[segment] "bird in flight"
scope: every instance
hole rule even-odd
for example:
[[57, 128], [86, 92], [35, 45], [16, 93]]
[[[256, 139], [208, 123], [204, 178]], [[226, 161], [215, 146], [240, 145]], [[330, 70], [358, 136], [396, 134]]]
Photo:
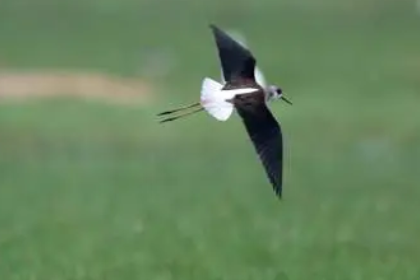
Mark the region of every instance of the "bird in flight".
[[160, 122], [168, 122], [203, 111], [208, 113], [219, 121], [227, 121], [235, 108], [241, 118], [250, 139], [264, 167], [270, 182], [277, 196], [281, 199], [282, 193], [283, 155], [283, 145], [281, 127], [267, 107], [268, 101], [281, 99], [291, 105], [290, 101], [284, 97], [281, 88], [274, 85], [259, 84], [255, 76], [256, 60], [251, 52], [244, 45], [239, 43], [215, 25], [211, 24], [210, 27], [213, 33], [222, 69], [222, 84], [209, 78], [204, 78], [202, 83], [200, 101], [191, 105], [160, 113], [158, 116], [168, 116]]

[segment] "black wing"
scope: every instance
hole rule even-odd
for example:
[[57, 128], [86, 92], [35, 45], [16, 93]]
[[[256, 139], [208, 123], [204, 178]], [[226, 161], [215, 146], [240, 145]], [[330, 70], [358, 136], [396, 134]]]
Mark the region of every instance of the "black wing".
[[236, 108], [243, 121], [248, 134], [263, 165], [275, 192], [281, 199], [282, 193], [282, 171], [283, 151], [282, 134], [280, 126], [265, 104], [259, 104], [250, 108], [245, 108], [238, 104]]
[[210, 25], [214, 35], [222, 68], [224, 78], [226, 82], [232, 81], [237, 78], [244, 78], [248, 79], [255, 80], [254, 73], [256, 61], [250, 51], [234, 40], [228, 35], [223, 31], [214, 25]]

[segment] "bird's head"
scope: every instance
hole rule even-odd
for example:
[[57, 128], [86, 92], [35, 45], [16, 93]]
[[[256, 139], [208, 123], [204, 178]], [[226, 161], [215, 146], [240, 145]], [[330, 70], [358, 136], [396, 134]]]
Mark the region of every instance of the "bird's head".
[[281, 99], [287, 103], [291, 105], [292, 105], [292, 102], [287, 99], [283, 94], [282, 89], [274, 85], [270, 85], [268, 88], [268, 99]]

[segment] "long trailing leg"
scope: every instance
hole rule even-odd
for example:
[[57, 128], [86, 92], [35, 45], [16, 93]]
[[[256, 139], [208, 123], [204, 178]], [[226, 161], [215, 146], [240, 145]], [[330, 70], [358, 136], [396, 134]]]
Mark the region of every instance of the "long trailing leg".
[[157, 116], [161, 116], [170, 114], [174, 113], [188, 109], [194, 108], [200, 106], [200, 103], [199, 102], [186, 106], [175, 109], [162, 112], [158, 114], [157, 115]]
[[200, 109], [196, 109], [196, 110], [185, 113], [184, 114], [172, 117], [170, 117], [160, 121], [160, 123], [163, 123], [173, 121], [178, 119], [184, 117], [197, 113], [204, 110], [204, 108], [198, 108]]
[[[171, 115], [178, 112], [181, 112], [181, 115], [173, 116], [169, 116], [165, 119], [161, 120], [160, 123], [163, 123], [172, 121], [200, 112], [204, 110], [208, 110], [213, 107], [219, 108], [221, 106], [218, 104], [213, 104], [211, 101], [208, 105], [205, 100], [201, 100], [203, 101], [199, 102], [186, 106], [175, 109], [162, 112], [156, 115], [159, 116], [164, 116]], [[234, 101], [231, 99], [227, 99], [226, 102], [231, 103]], [[195, 110], [187, 112], [184, 113], [184, 111], [189, 109], [195, 109]]]

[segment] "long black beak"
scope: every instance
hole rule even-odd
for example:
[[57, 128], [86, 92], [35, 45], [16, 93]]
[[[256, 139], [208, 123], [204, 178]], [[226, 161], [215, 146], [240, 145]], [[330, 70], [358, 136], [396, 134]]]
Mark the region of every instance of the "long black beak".
[[280, 98], [290, 105], [293, 105], [292, 102], [282, 95]]

